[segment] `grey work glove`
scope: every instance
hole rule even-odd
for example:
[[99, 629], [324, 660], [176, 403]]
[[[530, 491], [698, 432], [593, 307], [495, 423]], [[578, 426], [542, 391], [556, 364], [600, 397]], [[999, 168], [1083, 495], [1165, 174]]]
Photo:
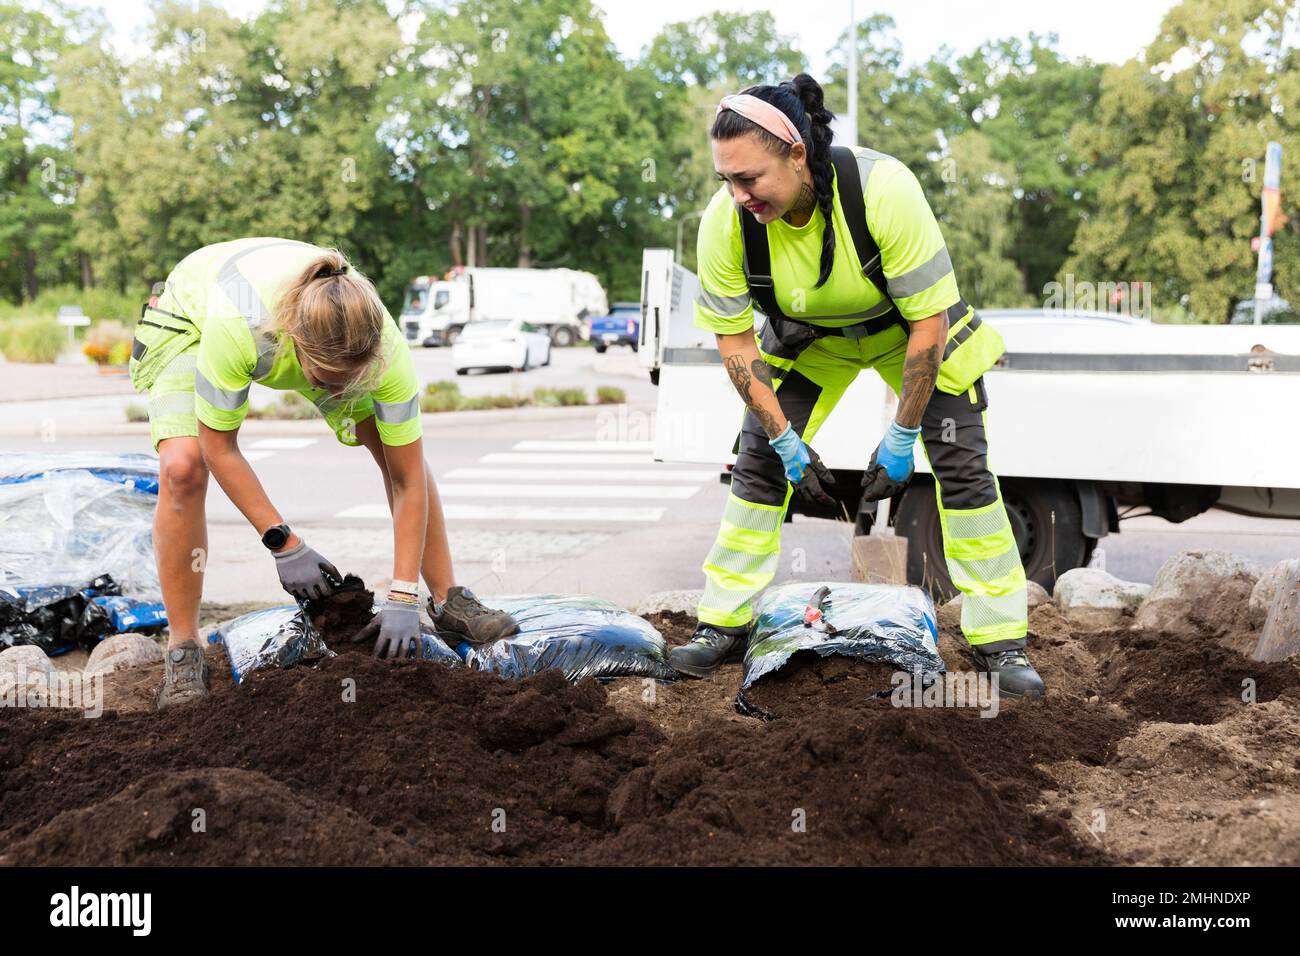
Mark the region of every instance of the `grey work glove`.
[[419, 605], [388, 600], [377, 615], [351, 639], [353, 643], [360, 643], [371, 638], [375, 639], [374, 653], [376, 657], [403, 658], [411, 656], [412, 650], [420, 646], [421, 638]]
[[284, 589], [297, 600], [319, 599], [332, 595], [342, 586], [343, 578], [335, 566], [300, 539], [299, 544], [293, 548], [274, 553], [277, 571]]

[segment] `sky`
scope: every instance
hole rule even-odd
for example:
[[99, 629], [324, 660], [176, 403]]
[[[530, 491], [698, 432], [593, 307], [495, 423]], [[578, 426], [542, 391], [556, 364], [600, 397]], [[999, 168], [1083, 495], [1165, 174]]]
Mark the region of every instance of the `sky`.
[[[1084, 56], [1095, 62], [1120, 63], [1134, 56], [1153, 39], [1163, 14], [1176, 5], [1176, 0], [1004, 0], [992, 4], [952, 0], [855, 0], [859, 20], [878, 12], [893, 17], [907, 63], [922, 62], [945, 45], [962, 55], [988, 40], [1037, 33], [1058, 33], [1060, 50], [1073, 60]], [[848, 23], [850, 0], [715, 0], [593, 0], [605, 13], [606, 30], [622, 55], [633, 58], [665, 24], [694, 18], [717, 9], [733, 12], [773, 11], [779, 31], [797, 37], [814, 75], [822, 74], [830, 61], [826, 54]], [[94, 0], [86, 5], [103, 7], [115, 29], [114, 45], [123, 53], [141, 52], [140, 31], [150, 18], [148, 6], [140, 0]], [[242, 17], [261, 8], [264, 0], [224, 0], [223, 7]]]

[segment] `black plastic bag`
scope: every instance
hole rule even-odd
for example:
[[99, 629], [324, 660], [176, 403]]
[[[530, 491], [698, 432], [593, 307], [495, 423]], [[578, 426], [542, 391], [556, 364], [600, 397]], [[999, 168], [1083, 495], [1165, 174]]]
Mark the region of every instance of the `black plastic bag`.
[[161, 604], [122, 596], [120, 587], [111, 575], [105, 574], [84, 585], [0, 586], [0, 647], [28, 644], [39, 647], [50, 657], [80, 647], [89, 649], [105, 637], [120, 632], [158, 633], [167, 623]]
[[507, 611], [517, 620], [519, 634], [476, 648], [464, 643], [457, 648], [471, 666], [517, 680], [547, 669], [560, 669], [571, 682], [587, 677], [606, 679], [626, 676], [645, 677], [668, 681], [678, 679], [678, 673], [667, 663], [665, 642], [659, 632], [643, 619], [608, 602], [588, 596], [568, 595], [531, 595], [491, 599], [489, 605]]
[[823, 657], [837, 654], [872, 662], [891, 663], [924, 679], [924, 675], [944, 673], [945, 666], [937, 647], [937, 624], [933, 602], [923, 590], [914, 586], [825, 582], [787, 584], [767, 590], [758, 604], [743, 664], [743, 680], [735, 705], [742, 714], [766, 718], [772, 716], [745, 698], [745, 691], [761, 678], [783, 667], [796, 652], [811, 651]]

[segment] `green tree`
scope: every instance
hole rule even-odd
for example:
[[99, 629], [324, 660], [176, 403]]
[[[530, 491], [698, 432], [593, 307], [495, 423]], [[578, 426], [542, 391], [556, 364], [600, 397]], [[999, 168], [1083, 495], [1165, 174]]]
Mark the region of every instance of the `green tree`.
[[[1287, 0], [1186, 0], [1166, 14], [1157, 36], [1142, 57], [1105, 70], [1097, 118], [1076, 127], [1070, 138], [1099, 176], [1099, 210], [1079, 227], [1072, 254], [1063, 271], [1096, 281], [1145, 280], [1153, 283], [1156, 308], [1172, 306], [1186, 296], [1189, 308], [1201, 321], [1226, 322], [1236, 301], [1252, 296], [1255, 261], [1249, 239], [1257, 232], [1265, 143], [1274, 139], [1284, 144], [1283, 185], [1300, 177], [1300, 146], [1295, 135], [1300, 106], [1299, 58], [1289, 22], [1295, 7]], [[1277, 284], [1284, 297], [1300, 295], [1300, 282], [1295, 263], [1295, 224], [1276, 240]]]
[[75, 186], [67, 153], [55, 136], [56, 108], [51, 66], [67, 44], [63, 27], [43, 13], [6, 3], [0, 5], [0, 257], [0, 295], [17, 300], [35, 300], [43, 283], [71, 282], [77, 274], [78, 264], [70, 213]]

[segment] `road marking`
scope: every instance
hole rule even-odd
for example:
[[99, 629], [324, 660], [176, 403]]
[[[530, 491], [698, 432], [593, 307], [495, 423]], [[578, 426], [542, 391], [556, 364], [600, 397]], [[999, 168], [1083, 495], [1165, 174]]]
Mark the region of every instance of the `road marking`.
[[[655, 522], [662, 519], [665, 509], [650, 507], [604, 507], [518, 506], [514, 505], [492, 506], [464, 504], [447, 504], [442, 508], [447, 519], [467, 521], [491, 521], [495, 520], [521, 522], [533, 521], [562, 522]], [[335, 517], [357, 519], [391, 519], [387, 505], [367, 504], [352, 507], [338, 513]]]
[[249, 450], [242, 453], [245, 460], [250, 463], [260, 461], [274, 456], [275, 452], [270, 450], [258, 451]]
[[[584, 469], [580, 476], [587, 481], [624, 481], [704, 482], [715, 481], [722, 470], [675, 470], [670, 466], [665, 466], [661, 469], [636, 468], [622, 469]], [[530, 481], [571, 480], [576, 476], [572, 469], [518, 468], [489, 468], [461, 467], [447, 472], [440, 478], [446, 480], [526, 480]]]
[[560, 464], [583, 465], [640, 465], [654, 463], [651, 455], [629, 454], [558, 453], [535, 452], [531, 453], [497, 452], [487, 454], [480, 459], [481, 464]]
[[648, 453], [653, 450], [652, 443], [647, 441], [613, 440], [525, 440], [514, 444], [513, 451], [587, 452], [639, 452]]
[[692, 496], [699, 490], [697, 486], [598, 484], [438, 484], [438, 491], [441, 497], [488, 497], [510, 500], [534, 498], [561, 498], [573, 500], [627, 498], [651, 500], [683, 500]]
[[318, 438], [296, 438], [282, 437], [280, 438], [267, 438], [258, 440], [247, 446], [251, 449], [260, 450], [295, 450], [311, 446], [317, 442]]

